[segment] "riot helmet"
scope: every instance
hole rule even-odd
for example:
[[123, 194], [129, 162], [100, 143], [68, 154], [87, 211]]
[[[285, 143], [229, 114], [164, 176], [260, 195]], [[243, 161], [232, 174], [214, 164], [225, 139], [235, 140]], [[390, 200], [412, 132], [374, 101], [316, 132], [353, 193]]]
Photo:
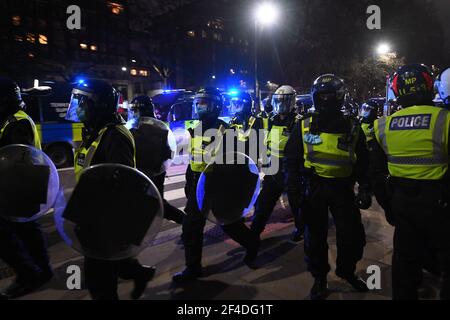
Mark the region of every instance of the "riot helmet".
[[332, 115], [337, 115], [342, 113], [342, 108], [344, 104], [345, 98], [345, 85], [343, 80], [333, 74], [327, 74], [321, 76], [314, 81], [311, 92], [315, 109], [319, 114]]
[[0, 77], [0, 120], [5, 117], [16, 112], [24, 106], [24, 103], [22, 99], [20, 89], [16, 83], [12, 80], [8, 78], [4, 77]]
[[81, 122], [90, 127], [102, 126], [116, 119], [120, 94], [119, 92], [106, 82], [101, 80], [90, 79], [77, 81], [72, 91], [72, 95], [67, 114], [66, 116], [66, 120], [77, 122]]
[[194, 97], [193, 106], [193, 115], [194, 119], [202, 120], [207, 119], [218, 118], [222, 110], [223, 106], [223, 97], [221, 93], [218, 89], [209, 87], [210, 88], [204, 88], [199, 90]]
[[450, 108], [450, 68], [446, 68], [443, 72], [442, 71], [438, 77], [435, 82], [435, 89], [443, 103], [447, 108]]
[[429, 68], [422, 64], [411, 64], [399, 68], [392, 78], [391, 87], [400, 105], [405, 108], [415, 105], [433, 105], [434, 92], [433, 83], [433, 75]]
[[289, 113], [294, 111], [296, 107], [296, 92], [294, 88], [288, 85], [283, 85], [275, 91], [274, 95], [273, 93], [271, 104], [273, 108], [273, 113], [277, 114], [286, 115]]

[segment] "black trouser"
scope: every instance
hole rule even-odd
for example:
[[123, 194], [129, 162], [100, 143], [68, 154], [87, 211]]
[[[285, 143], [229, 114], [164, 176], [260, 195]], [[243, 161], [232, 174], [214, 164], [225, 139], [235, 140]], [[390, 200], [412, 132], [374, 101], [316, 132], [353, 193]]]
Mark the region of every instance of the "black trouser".
[[41, 275], [47, 276], [52, 273], [47, 252], [46, 242], [38, 222], [16, 223], [0, 219], [0, 258], [13, 268], [17, 275], [17, 282], [26, 284], [37, 279], [35, 278]]
[[356, 264], [362, 257], [365, 244], [365, 232], [364, 227], [361, 221], [361, 215], [359, 209], [355, 206], [354, 183], [350, 181], [341, 179], [324, 179], [313, 177], [310, 183], [310, 189], [302, 205], [302, 212], [305, 222], [305, 258], [308, 268], [314, 278], [325, 279], [327, 274], [331, 270], [328, 261], [328, 245], [327, 240], [329, 224], [328, 213], [330, 211], [333, 217], [336, 228], [336, 241], [337, 249], [336, 274], [343, 276], [350, 276], [354, 274], [356, 270]]
[[[185, 250], [186, 267], [199, 268], [201, 267], [203, 240], [203, 232], [206, 222], [206, 218], [202, 216], [197, 204], [196, 193], [196, 189], [199, 175], [195, 174], [187, 174], [185, 191], [187, 199], [187, 204], [185, 209], [186, 215], [183, 224], [183, 238]], [[228, 225], [222, 226], [224, 232], [232, 239], [247, 249], [251, 249], [256, 247], [258, 243], [258, 238], [245, 224], [242, 220]]]
[[137, 259], [130, 258], [117, 261], [106, 261], [85, 257], [84, 265], [85, 269], [85, 276], [87, 288], [91, 295], [92, 299], [97, 300], [118, 300], [118, 296], [117, 292], [118, 286], [118, 279], [119, 277], [126, 280], [135, 279], [144, 269]]
[[168, 203], [169, 202], [164, 199], [164, 184], [166, 175], [166, 171], [160, 175], [156, 176], [151, 176], [151, 179], [154, 183], [160, 193], [162, 198], [163, 198], [164, 212], [164, 217], [165, 219], [173, 221], [180, 225], [184, 223], [183, 222], [185, 216], [184, 212], [176, 208]]
[[386, 220], [392, 225], [396, 224], [395, 223], [392, 213], [391, 204], [391, 199], [390, 199], [392, 195], [389, 193], [388, 182], [386, 177], [382, 176], [383, 177], [372, 177], [371, 182], [372, 190], [377, 202], [383, 210], [385, 214]]
[[[268, 221], [278, 200], [285, 190], [284, 179], [284, 175], [282, 170], [279, 170], [276, 175], [265, 176], [262, 185], [262, 189], [257, 200], [251, 228], [257, 233], [259, 234], [263, 232]], [[301, 215], [297, 212], [293, 212], [295, 223], [297, 230], [302, 231], [304, 230], [304, 224]]]
[[418, 299], [418, 287], [422, 280], [422, 268], [426, 267], [427, 261], [430, 257], [429, 252], [430, 245], [436, 250], [443, 280], [441, 294], [441, 299], [450, 299], [450, 239], [449, 235], [450, 225], [450, 208], [443, 208], [440, 204], [440, 200], [447, 200], [442, 188], [437, 183], [433, 184], [415, 181], [411, 180], [407, 182], [396, 182], [393, 187], [392, 208], [396, 223], [394, 238], [394, 252], [392, 264], [392, 283], [394, 299]]

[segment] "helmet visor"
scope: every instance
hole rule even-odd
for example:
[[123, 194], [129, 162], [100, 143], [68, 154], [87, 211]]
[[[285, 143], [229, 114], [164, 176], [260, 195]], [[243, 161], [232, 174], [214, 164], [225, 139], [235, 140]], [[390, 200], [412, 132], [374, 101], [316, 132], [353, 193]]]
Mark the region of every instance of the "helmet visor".
[[239, 99], [232, 99], [231, 102], [231, 110], [230, 110], [232, 115], [234, 115], [243, 111], [245, 106], [245, 104], [243, 100]]
[[294, 95], [274, 95], [272, 98], [273, 113], [278, 114], [286, 114], [290, 112], [292, 108], [293, 104]]
[[88, 94], [78, 90], [73, 90], [71, 98], [65, 119], [69, 121], [76, 122], [82, 122], [86, 121], [87, 117]]
[[364, 118], [369, 118], [374, 109], [373, 108], [373, 107], [367, 104], [363, 104], [360, 109], [360, 116]]
[[193, 104], [193, 111], [195, 115], [200, 116], [210, 113], [212, 111], [213, 107], [211, 100], [210, 100], [206, 98], [195, 98]]

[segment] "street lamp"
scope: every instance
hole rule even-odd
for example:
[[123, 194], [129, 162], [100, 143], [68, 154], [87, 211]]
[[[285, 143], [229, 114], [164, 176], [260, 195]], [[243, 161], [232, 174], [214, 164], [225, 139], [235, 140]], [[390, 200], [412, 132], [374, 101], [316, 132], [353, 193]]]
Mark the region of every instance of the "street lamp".
[[377, 54], [381, 56], [385, 55], [391, 52], [391, 48], [389, 44], [387, 43], [380, 43], [377, 48]]
[[254, 12], [255, 28], [255, 37], [254, 60], [254, 67], [255, 77], [254, 81], [255, 97], [256, 102], [259, 106], [261, 100], [259, 84], [258, 75], [258, 37], [259, 29], [272, 25], [278, 20], [279, 14], [279, 8], [272, 3], [268, 2], [259, 3]]

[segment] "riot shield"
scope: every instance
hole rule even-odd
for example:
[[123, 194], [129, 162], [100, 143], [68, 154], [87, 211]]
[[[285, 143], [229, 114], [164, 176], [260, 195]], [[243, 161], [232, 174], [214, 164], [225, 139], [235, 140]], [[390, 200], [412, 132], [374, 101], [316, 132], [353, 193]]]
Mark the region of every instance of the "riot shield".
[[139, 122], [135, 122], [131, 121], [131, 131], [134, 137], [136, 146], [136, 159], [138, 169], [150, 176], [157, 176], [168, 170], [171, 165], [176, 153], [177, 145], [175, 137], [169, 126], [163, 122], [159, 120], [147, 117], [140, 118]]
[[197, 187], [197, 204], [202, 214], [211, 222], [222, 225], [227, 225], [238, 221], [246, 217], [250, 212], [256, 201], [260, 191], [260, 183], [258, 167], [252, 159], [241, 153], [232, 153], [231, 156], [228, 152], [225, 156], [224, 164], [214, 163], [209, 164], [201, 175]]
[[135, 169], [120, 164], [102, 164], [86, 168], [67, 203], [61, 193], [55, 206], [55, 220], [58, 231], [67, 244], [84, 255], [96, 259], [113, 261], [135, 256], [146, 247], [150, 245], [160, 229], [163, 216], [163, 206], [161, 197], [156, 187], [147, 176]]
[[55, 203], [59, 188], [59, 178], [57, 170], [55, 166], [48, 156], [42, 151], [30, 146], [24, 145], [10, 145], [0, 149], [0, 217], [15, 222], [28, 222], [33, 221], [48, 213]]

